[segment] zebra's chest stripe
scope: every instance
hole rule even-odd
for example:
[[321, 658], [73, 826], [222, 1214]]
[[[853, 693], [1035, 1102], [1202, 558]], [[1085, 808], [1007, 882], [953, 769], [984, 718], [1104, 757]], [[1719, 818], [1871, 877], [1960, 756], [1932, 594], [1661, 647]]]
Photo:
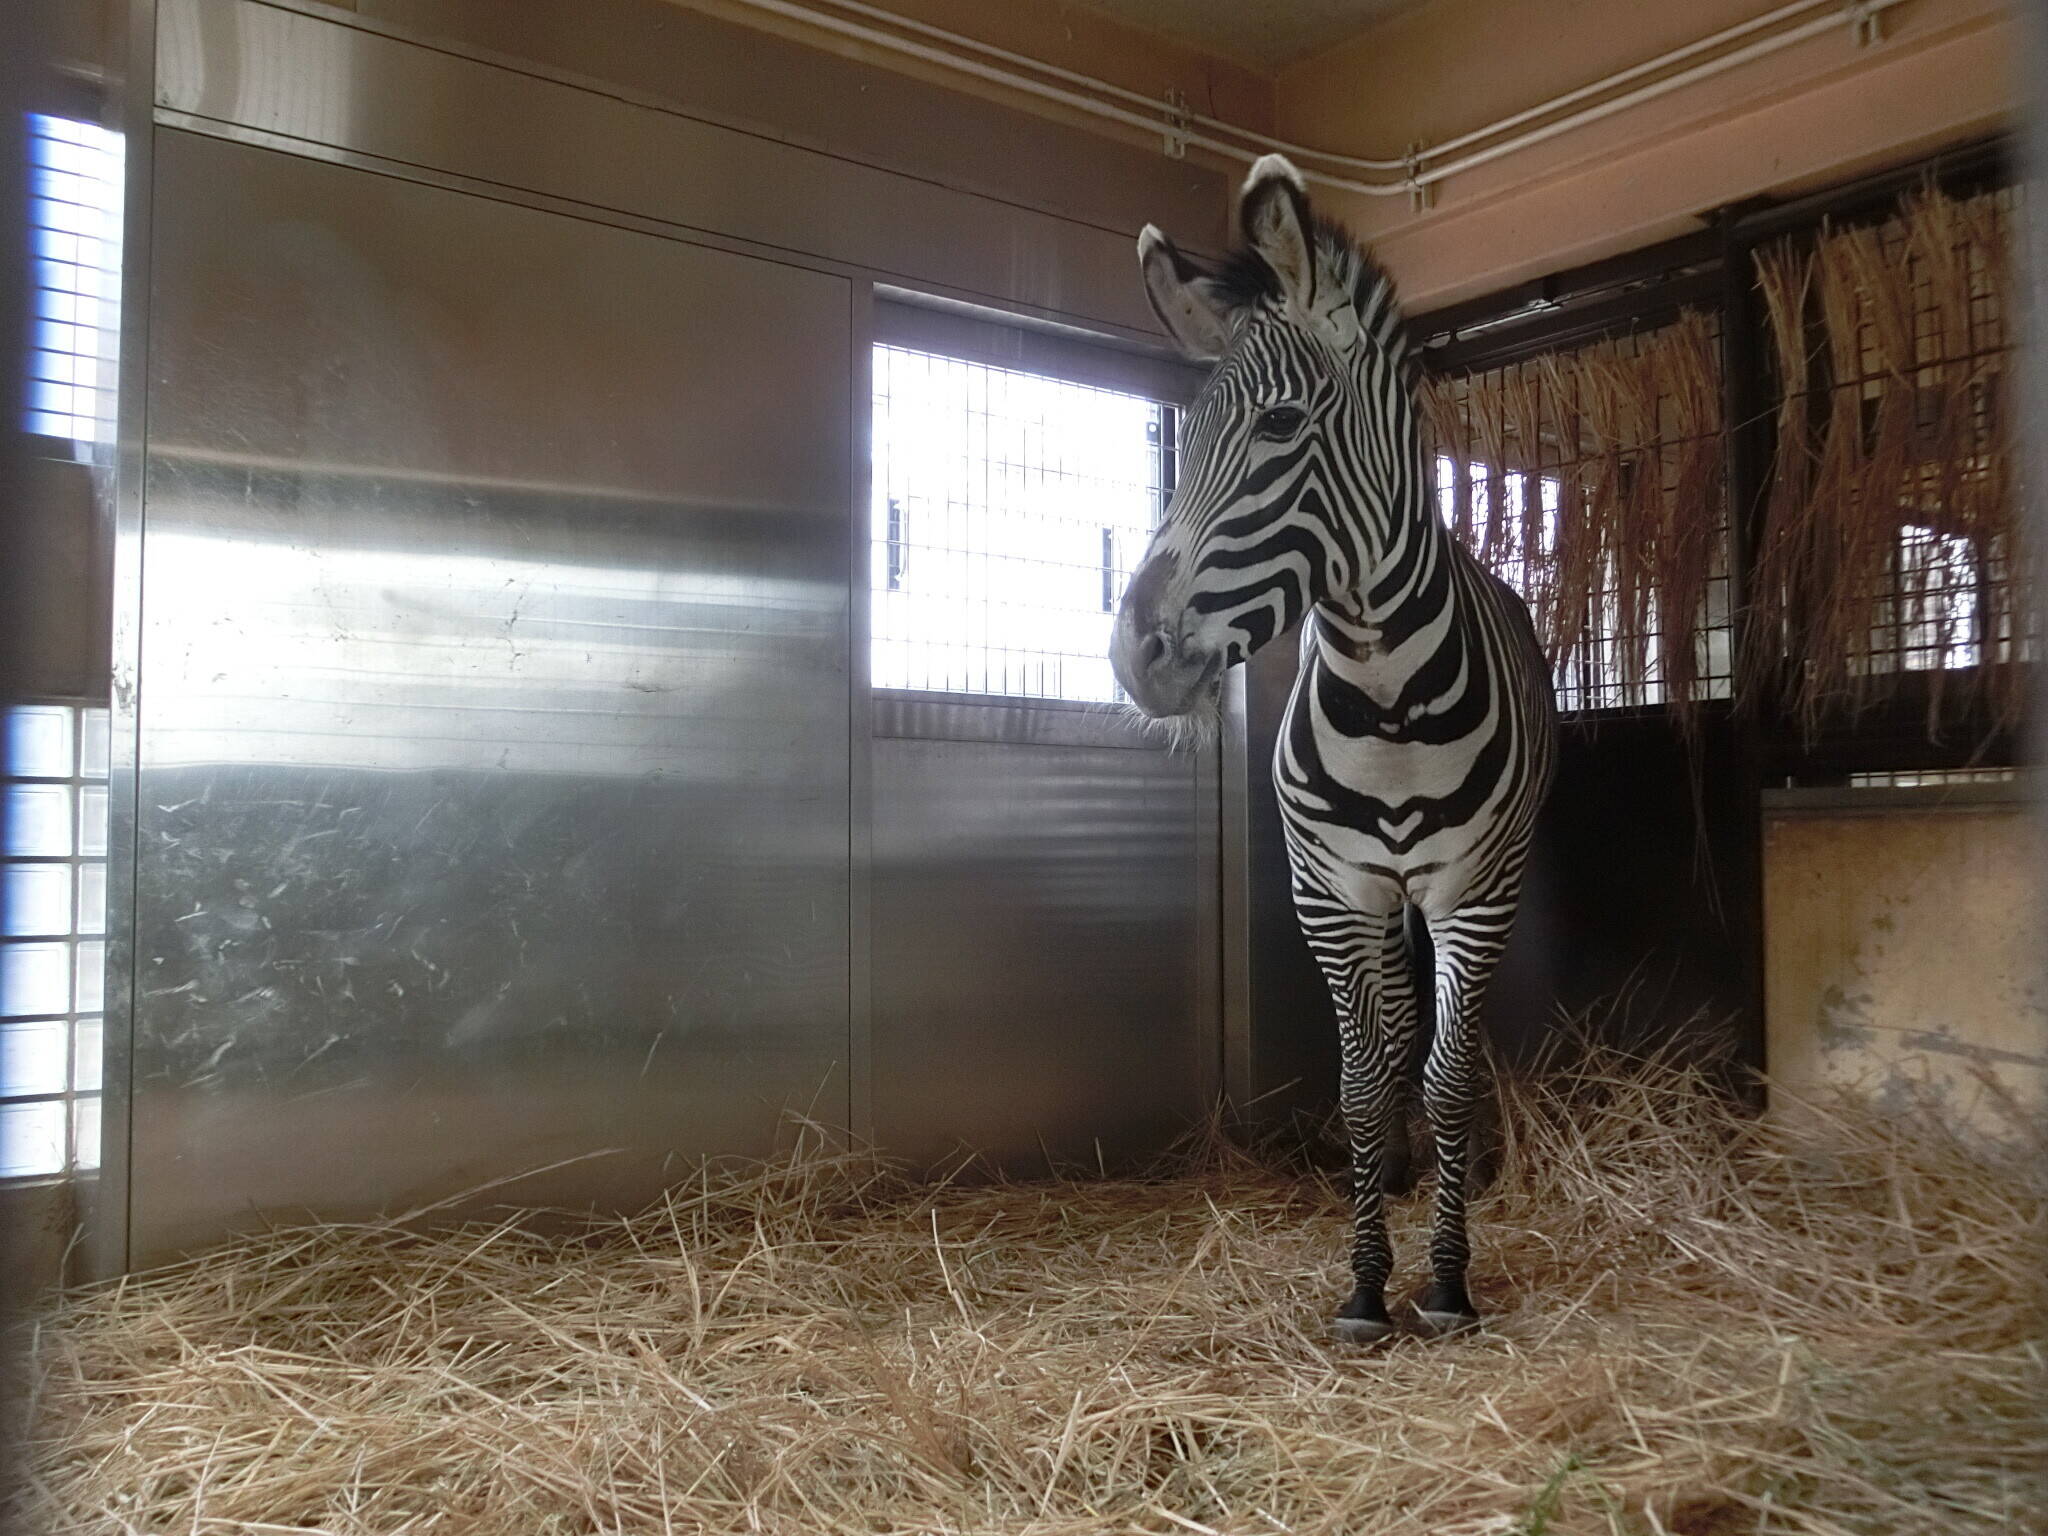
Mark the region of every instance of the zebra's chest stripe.
[[1381, 830], [1391, 845], [1406, 846], [1425, 820], [1425, 810], [1418, 808], [1397, 820], [1389, 820], [1382, 823]]

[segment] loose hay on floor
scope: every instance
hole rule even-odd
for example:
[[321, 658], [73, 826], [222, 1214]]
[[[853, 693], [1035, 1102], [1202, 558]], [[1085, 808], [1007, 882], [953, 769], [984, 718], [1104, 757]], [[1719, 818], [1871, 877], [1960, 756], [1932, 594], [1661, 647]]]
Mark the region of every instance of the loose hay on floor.
[[[1799, 1138], [1742, 1121], [1683, 1069], [1604, 1062], [1565, 1083], [1513, 1093], [1502, 1177], [1477, 1206], [1476, 1296], [1490, 1318], [1484, 1336], [1363, 1351], [1328, 1343], [1325, 1320], [1344, 1292], [1342, 1202], [1326, 1183], [1276, 1172], [1211, 1145], [1170, 1180], [918, 1190], [853, 1159], [803, 1153], [774, 1166], [708, 1178], [642, 1215], [543, 1238], [510, 1221], [426, 1234], [358, 1225], [279, 1230], [57, 1305], [34, 1325], [28, 1400], [34, 1439], [22, 1528], [61, 1531], [1155, 1533], [2004, 1532], [2032, 1526], [2044, 1443], [2035, 1304], [2044, 1194], [2035, 1163], [1987, 1161], [1933, 1127], [1845, 1109]], [[1427, 1191], [1397, 1214], [1404, 1280], [1418, 1280]]]

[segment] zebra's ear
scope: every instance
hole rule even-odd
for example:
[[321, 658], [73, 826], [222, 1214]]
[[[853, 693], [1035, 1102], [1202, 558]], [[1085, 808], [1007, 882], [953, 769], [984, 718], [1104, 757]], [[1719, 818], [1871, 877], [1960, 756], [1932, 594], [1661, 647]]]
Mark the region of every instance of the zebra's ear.
[[1162, 231], [1149, 223], [1141, 232], [1136, 245], [1148, 299], [1161, 324], [1187, 356], [1198, 361], [1216, 361], [1229, 348], [1229, 309], [1202, 269], [1185, 256]]
[[1305, 312], [1311, 308], [1315, 296], [1316, 280], [1311, 222], [1305, 182], [1299, 171], [1281, 154], [1267, 154], [1255, 162], [1247, 176], [1240, 198], [1240, 223], [1244, 239], [1274, 273], [1286, 298]]

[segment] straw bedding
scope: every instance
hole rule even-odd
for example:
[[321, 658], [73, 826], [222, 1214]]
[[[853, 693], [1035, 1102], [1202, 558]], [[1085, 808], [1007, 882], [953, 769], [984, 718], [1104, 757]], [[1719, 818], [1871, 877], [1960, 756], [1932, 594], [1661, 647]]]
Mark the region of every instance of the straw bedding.
[[[165, 1270], [65, 1298], [35, 1322], [29, 1350], [30, 1476], [17, 1515], [25, 1529], [164, 1532], [1423, 1532], [2004, 1532], [2033, 1525], [2043, 1440], [2035, 1302], [2044, 1194], [2035, 1163], [1977, 1152], [1928, 1122], [1842, 1106], [1796, 1133], [1743, 1120], [1686, 1067], [1605, 1057], [1547, 1085], [1509, 1090], [1502, 1173], [1475, 1209], [1481, 1336], [1357, 1351], [1326, 1342], [1325, 1317], [1343, 1293], [1341, 1193], [1325, 1179], [1201, 1142], [1161, 1179], [918, 1189], [867, 1161], [809, 1147], [771, 1165], [707, 1175], [642, 1214], [539, 1235], [517, 1219], [430, 1232], [352, 1225], [272, 1231]], [[1406, 1277], [1420, 1264], [1427, 1189], [1396, 1217]]]

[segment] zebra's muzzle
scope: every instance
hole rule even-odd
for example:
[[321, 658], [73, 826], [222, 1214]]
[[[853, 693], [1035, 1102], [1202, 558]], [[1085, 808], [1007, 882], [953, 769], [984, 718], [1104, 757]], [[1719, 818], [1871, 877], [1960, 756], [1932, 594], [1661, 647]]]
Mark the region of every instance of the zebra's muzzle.
[[1224, 663], [1222, 654], [1184, 645], [1178, 630], [1184, 616], [1177, 605], [1164, 602], [1180, 563], [1177, 553], [1163, 549], [1147, 559], [1133, 576], [1119, 610], [1112, 638], [1110, 660], [1119, 683], [1139, 711], [1157, 720], [1206, 711], [1215, 695]]
[[1128, 641], [1121, 625], [1112, 646], [1112, 667], [1133, 704], [1148, 717], [1164, 719], [1205, 712], [1213, 707], [1226, 659], [1219, 651], [1185, 651], [1174, 645], [1165, 633], [1155, 630]]

